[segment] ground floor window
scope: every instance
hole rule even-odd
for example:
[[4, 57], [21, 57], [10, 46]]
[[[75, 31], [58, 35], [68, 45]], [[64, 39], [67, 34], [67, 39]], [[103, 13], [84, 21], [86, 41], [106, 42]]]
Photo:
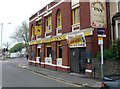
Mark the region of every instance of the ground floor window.
[[46, 55], [47, 57], [51, 57], [51, 51], [52, 51], [51, 47], [47, 47], [46, 50]]
[[52, 50], [51, 43], [46, 43], [45, 46], [46, 47], [45, 50], [46, 48], [45, 53], [45, 57], [51, 57], [52, 55]]
[[62, 44], [63, 43], [59, 42], [57, 44], [57, 58], [62, 58]]
[[59, 56], [57, 57], [62, 58], [62, 46], [59, 46]]
[[40, 55], [41, 49], [39, 48], [38, 47], [37, 56], [40, 57]]

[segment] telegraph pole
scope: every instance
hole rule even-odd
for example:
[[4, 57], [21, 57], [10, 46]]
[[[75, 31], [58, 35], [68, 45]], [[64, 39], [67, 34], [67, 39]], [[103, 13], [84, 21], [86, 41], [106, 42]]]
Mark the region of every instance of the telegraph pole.
[[1, 45], [0, 48], [2, 52], [2, 39], [3, 27], [3, 23], [1, 23]]

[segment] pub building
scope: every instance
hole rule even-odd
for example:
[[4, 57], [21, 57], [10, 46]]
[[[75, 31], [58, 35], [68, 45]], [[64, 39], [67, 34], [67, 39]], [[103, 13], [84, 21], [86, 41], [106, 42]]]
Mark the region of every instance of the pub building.
[[89, 75], [87, 76], [92, 76], [92, 63], [91, 58], [96, 56], [97, 52], [101, 49], [100, 48], [98, 44], [98, 28], [103, 30], [103, 31], [106, 36], [104, 39], [104, 48], [110, 47], [109, 46], [109, 37], [108, 24], [107, 22], [108, 18], [107, 14], [108, 14], [107, 2], [94, 2], [95, 0], [91, 2], [85, 2], [77, 0], [76, 1], [72, 0], [69, 2], [66, 0], [59, 0], [59, 2], [54, 1], [50, 3], [37, 12], [29, 18], [29, 33], [30, 37], [29, 48], [29, 63], [33, 65], [39, 66], [39, 67], [51, 69], [53, 70], [66, 72], [85, 73]]

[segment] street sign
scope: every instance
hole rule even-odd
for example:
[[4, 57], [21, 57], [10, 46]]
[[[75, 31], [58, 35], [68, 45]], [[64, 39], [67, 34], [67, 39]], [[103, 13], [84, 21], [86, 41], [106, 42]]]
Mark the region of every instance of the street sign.
[[98, 43], [99, 45], [103, 44], [103, 37], [98, 37]]
[[105, 29], [103, 28], [97, 28], [97, 31], [98, 35], [104, 35], [105, 33]]

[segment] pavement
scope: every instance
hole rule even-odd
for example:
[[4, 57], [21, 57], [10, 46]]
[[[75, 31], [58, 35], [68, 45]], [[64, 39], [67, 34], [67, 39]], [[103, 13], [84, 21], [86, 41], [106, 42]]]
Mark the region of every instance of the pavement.
[[78, 85], [85, 87], [84, 86], [86, 87], [93, 88], [99, 88], [101, 85], [101, 81], [97, 79], [91, 78], [86, 77], [85, 74], [70, 73], [68, 73], [57, 71], [44, 68], [33, 66], [35, 65], [29, 65], [29, 63], [22, 63], [17, 66], [20, 67], [26, 70], [34, 72], [38, 74], [42, 74], [41, 75], [49, 77], [55, 79], [65, 82]]

